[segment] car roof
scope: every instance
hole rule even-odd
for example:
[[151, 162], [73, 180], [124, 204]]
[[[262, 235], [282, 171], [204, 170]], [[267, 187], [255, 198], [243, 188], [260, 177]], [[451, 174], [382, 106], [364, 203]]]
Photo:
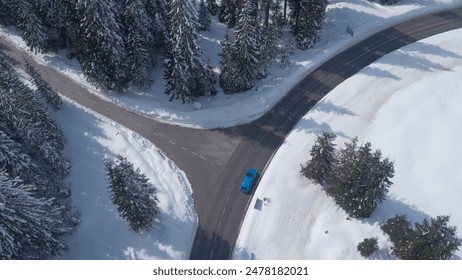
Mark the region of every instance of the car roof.
[[255, 169], [249, 168], [248, 170], [247, 168], [247, 173], [251, 173], [252, 175], [256, 176], [257, 172]]

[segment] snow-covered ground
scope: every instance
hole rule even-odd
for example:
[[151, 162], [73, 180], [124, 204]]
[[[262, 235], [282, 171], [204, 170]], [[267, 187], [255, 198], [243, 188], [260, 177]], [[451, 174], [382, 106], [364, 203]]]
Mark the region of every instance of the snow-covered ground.
[[[372, 258], [388, 259], [390, 243], [380, 229], [379, 225], [397, 214], [406, 214], [411, 221], [420, 223], [423, 219], [440, 215], [450, 215], [450, 225], [458, 227], [458, 235], [462, 237], [462, 144], [462, 133], [459, 128], [462, 123], [462, 44], [462, 30], [459, 29], [432, 37], [408, 46], [382, 58], [343, 83], [331, 92], [303, 118], [274, 157], [261, 181], [250, 206], [254, 205], [256, 199], [266, 197], [267, 201], [261, 211], [250, 208], [244, 221], [234, 254], [235, 258], [248, 258], [251, 253], [258, 259], [362, 259], [356, 248], [357, 244], [365, 238], [378, 237], [380, 249]], [[301, 176], [300, 165], [306, 162], [315, 139], [322, 131], [332, 131], [338, 136], [336, 143], [338, 147], [358, 135], [360, 143], [371, 142], [374, 149], [381, 149], [384, 155], [395, 161], [395, 173], [394, 182], [385, 201], [379, 205], [371, 217], [363, 220], [350, 219], [319, 186]], [[455, 256], [460, 259], [462, 252], [458, 251]]]
[[[142, 91], [129, 91], [123, 95], [98, 91], [85, 81], [81, 69], [76, 60], [67, 60], [64, 50], [58, 54], [35, 54], [37, 61], [47, 64], [64, 73], [102, 97], [111, 100], [123, 106], [161, 121], [186, 126], [202, 128], [227, 127], [253, 120], [259, 117], [280, 100], [286, 92], [292, 86], [314, 67], [345, 48], [354, 44], [365, 38], [369, 35], [410, 17], [443, 9], [455, 5], [462, 5], [461, 0], [401, 0], [396, 6], [385, 6], [366, 0], [331, 0], [328, 8], [321, 40], [311, 51], [297, 51], [291, 58], [293, 65], [281, 70], [279, 63], [275, 62], [270, 65], [269, 70], [270, 74], [267, 78], [257, 82], [255, 88], [246, 93], [230, 95], [225, 95], [221, 92], [213, 99], [202, 98], [197, 101], [201, 104], [202, 110], [196, 110], [194, 104], [183, 104], [179, 101], [173, 102], [168, 102], [168, 98], [163, 92], [164, 87], [163, 72], [160, 66], [153, 74], [154, 83], [150, 89]], [[202, 33], [199, 43], [204, 48], [204, 57], [218, 72], [220, 66], [219, 61], [220, 41], [224, 36], [225, 25], [213, 21], [211, 31]], [[24, 42], [18, 35], [17, 31], [11, 28], [0, 28], [0, 33], [23, 48], [27, 49]], [[353, 30], [355, 34], [353, 38], [345, 32], [347, 26]]]
[[[190, 185], [184, 173], [180, 170], [153, 145], [135, 133], [104, 118], [96, 116], [69, 102], [65, 102], [63, 107], [57, 114], [57, 119], [67, 138], [65, 155], [73, 164], [68, 180], [71, 185], [73, 203], [81, 214], [81, 221], [73, 235], [69, 237], [70, 249], [63, 255], [61, 259], [91, 259], [188, 259], [197, 227], [197, 218], [194, 207]], [[103, 159], [114, 157], [118, 154], [122, 154], [147, 176], [152, 184], [158, 188], [159, 205], [162, 210], [159, 221], [150, 231], [140, 234], [130, 231], [127, 222], [119, 217], [116, 206], [111, 202], [106, 175], [103, 166]]]

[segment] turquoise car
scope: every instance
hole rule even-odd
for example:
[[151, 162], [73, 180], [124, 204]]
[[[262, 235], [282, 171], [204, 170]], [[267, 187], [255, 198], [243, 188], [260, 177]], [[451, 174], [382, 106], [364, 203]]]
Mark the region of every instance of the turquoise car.
[[257, 171], [253, 169], [249, 168], [246, 172], [242, 182], [240, 186], [240, 190], [244, 193], [250, 193], [253, 185], [256, 179], [257, 175]]

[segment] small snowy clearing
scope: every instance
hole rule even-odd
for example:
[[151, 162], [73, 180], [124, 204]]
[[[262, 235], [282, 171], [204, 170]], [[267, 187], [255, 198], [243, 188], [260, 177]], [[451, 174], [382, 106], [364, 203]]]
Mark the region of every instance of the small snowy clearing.
[[[389, 241], [379, 228], [382, 223], [398, 214], [406, 214], [411, 221], [420, 223], [423, 219], [440, 215], [450, 215], [450, 225], [458, 227], [458, 235], [462, 237], [462, 209], [460, 201], [462, 197], [462, 133], [459, 128], [461, 123], [462, 85], [462, 30], [459, 29], [432, 37], [408, 46], [384, 57], [344, 82], [331, 92], [302, 119], [276, 154], [261, 180], [243, 224], [233, 258], [246, 259], [252, 254], [258, 259], [362, 259], [355, 246], [365, 238], [379, 237], [379, 249], [372, 258], [379, 259], [389, 259]], [[361, 220], [349, 218], [320, 187], [300, 175], [300, 165], [306, 162], [315, 139], [323, 131], [331, 131], [337, 135], [337, 148], [357, 135], [360, 143], [371, 142], [373, 149], [380, 149], [385, 156], [395, 161], [395, 174], [392, 185], [385, 201], [378, 206], [370, 218]], [[266, 202], [261, 211], [252, 209], [256, 199], [267, 197]], [[459, 249], [455, 257], [461, 259], [462, 253]]]

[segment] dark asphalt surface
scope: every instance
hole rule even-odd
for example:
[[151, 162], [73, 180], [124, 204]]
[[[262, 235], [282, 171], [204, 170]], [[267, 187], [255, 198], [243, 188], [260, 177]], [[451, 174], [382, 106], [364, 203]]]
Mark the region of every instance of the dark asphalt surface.
[[[330, 91], [342, 82], [384, 55], [409, 44], [433, 35], [462, 27], [462, 7], [413, 19], [384, 30], [345, 50], [327, 61], [309, 74], [291, 89], [287, 95], [271, 110], [259, 119], [249, 124], [224, 129], [204, 130], [187, 128], [161, 123], [126, 110], [110, 102], [104, 101], [92, 94], [84, 87], [76, 83], [62, 74], [42, 65], [34, 64], [53, 88], [78, 103], [138, 133], [153, 143], [160, 149], [185, 172], [192, 187], [195, 204], [199, 219], [199, 227], [191, 252], [191, 259], [226, 259], [230, 258], [243, 219], [252, 196], [239, 192], [239, 185], [245, 170], [250, 167], [259, 171], [262, 176], [268, 163], [287, 135], [304, 115], [321, 99]], [[0, 36], [0, 50], [17, 66], [23, 67], [23, 57], [30, 57], [27, 53], [23, 52]], [[246, 252], [250, 257], [251, 252]]]

